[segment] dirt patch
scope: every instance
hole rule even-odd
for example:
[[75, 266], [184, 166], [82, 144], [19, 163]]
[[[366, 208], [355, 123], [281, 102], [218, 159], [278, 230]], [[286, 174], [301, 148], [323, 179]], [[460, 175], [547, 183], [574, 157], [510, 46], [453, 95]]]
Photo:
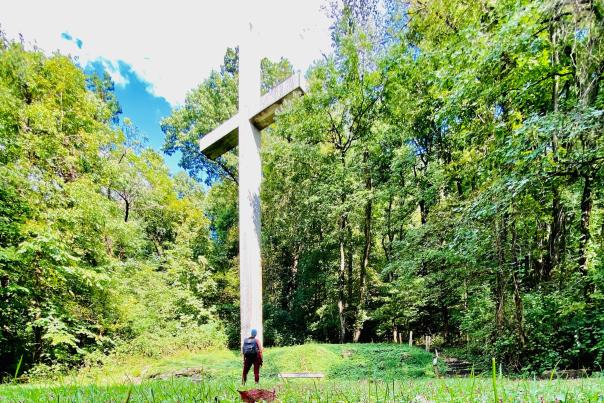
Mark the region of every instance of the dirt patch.
[[154, 374], [149, 377], [150, 379], [165, 380], [176, 378], [188, 378], [194, 381], [199, 381], [209, 376], [202, 368], [186, 368], [180, 370], [163, 373]]
[[349, 358], [355, 353], [351, 350], [344, 350], [341, 352], [341, 356], [344, 358]]

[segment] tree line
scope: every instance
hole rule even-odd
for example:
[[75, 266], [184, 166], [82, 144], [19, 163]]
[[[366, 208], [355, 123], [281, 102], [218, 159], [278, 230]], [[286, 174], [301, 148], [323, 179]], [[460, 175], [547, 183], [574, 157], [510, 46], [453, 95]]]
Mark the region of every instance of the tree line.
[[[603, 142], [604, 6], [601, 0], [441, 1], [347, 0], [329, 7], [333, 52], [314, 63], [306, 73], [310, 91], [281, 108], [274, 125], [263, 132], [262, 232], [266, 345], [286, 345], [309, 341], [338, 342], [395, 341], [412, 331], [415, 337], [429, 336], [480, 363], [496, 356], [511, 371], [540, 371], [548, 367], [601, 367], [604, 357], [604, 265]], [[102, 362], [111, 354], [158, 354], [239, 343], [238, 304], [237, 151], [210, 161], [199, 152], [197, 140], [237, 111], [238, 49], [227, 49], [222, 66], [189, 92], [184, 104], [161, 121], [167, 155], [179, 151], [186, 174], [170, 175], [160, 155], [145, 146], [132, 123], [122, 116], [108, 76], [87, 75], [68, 58], [58, 55], [48, 56], [4, 39], [0, 48], [0, 156], [0, 372], [12, 373], [20, 361], [39, 372]], [[263, 93], [294, 72], [288, 60], [261, 60]]]
[[[602, 194], [603, 135], [603, 5], [601, 1], [352, 1], [331, 7], [333, 53], [318, 61], [308, 70], [309, 92], [282, 109], [273, 127], [263, 133], [263, 256], [267, 344], [289, 344], [313, 340], [344, 342], [397, 340], [411, 332], [455, 347], [478, 362], [497, 357], [511, 370], [540, 370], [553, 367], [598, 367], [604, 357], [604, 306], [602, 299], [604, 229]], [[236, 206], [236, 153], [211, 162], [198, 152], [195, 141], [233, 113], [236, 90], [234, 63], [230, 62], [190, 93], [185, 106], [163, 121], [167, 152], [183, 151], [183, 165], [194, 177], [204, 170], [212, 172], [210, 225], [225, 253], [211, 265], [230, 272], [237, 269]], [[265, 85], [286, 77], [290, 69], [270, 70], [265, 60], [263, 74]]]
[[30, 375], [46, 375], [84, 364], [101, 364], [111, 352], [154, 356], [186, 348], [193, 349], [224, 345], [225, 341], [212, 300], [219, 293], [205, 258], [211, 248], [208, 219], [204, 215], [206, 199], [202, 187], [184, 173], [171, 176], [161, 156], [145, 146], [135, 126], [126, 118], [122, 119], [109, 75], [87, 75], [69, 58], [58, 54], [47, 56], [37, 49], [26, 50], [22, 43], [10, 41], [0, 34], [0, 223], [0, 378], [29, 371]]

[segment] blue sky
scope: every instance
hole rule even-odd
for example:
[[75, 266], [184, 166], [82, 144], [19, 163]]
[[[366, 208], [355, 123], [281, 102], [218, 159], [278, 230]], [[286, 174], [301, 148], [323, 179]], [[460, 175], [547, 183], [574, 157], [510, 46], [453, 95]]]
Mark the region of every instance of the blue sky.
[[[20, 0], [5, 2], [0, 13], [0, 27], [9, 38], [18, 39], [22, 35], [27, 46], [35, 46], [49, 54], [58, 51], [73, 58], [86, 70], [105, 68], [111, 76], [125, 117], [129, 117], [149, 141], [149, 145], [159, 151], [164, 140], [159, 124], [162, 117], [169, 115], [171, 110], [183, 105], [186, 94], [204, 80], [212, 70], [220, 67], [226, 48], [236, 46], [247, 23], [252, 20], [258, 29], [257, 44], [261, 55], [274, 60], [284, 57], [290, 60], [296, 69], [304, 71], [316, 60], [329, 53], [331, 42], [329, 27], [331, 23], [325, 12], [329, 0], [255, 0], [252, 9], [249, 0], [218, 0], [208, 1], [172, 0], [168, 3], [143, 0], [104, 0], [101, 7], [97, 1], [87, 0]], [[178, 157], [165, 157], [171, 171], [176, 173]]]
[[[153, 95], [149, 90], [150, 84], [142, 79], [133, 71], [131, 66], [122, 61], [118, 61], [116, 66], [111, 66], [110, 69], [118, 69], [117, 73], [123, 78], [120, 84], [115, 86], [115, 92], [122, 109], [121, 119], [126, 117], [130, 118], [138, 129], [141, 135], [147, 139], [147, 145], [159, 151], [163, 144], [164, 136], [160, 126], [161, 118], [171, 115], [172, 107], [164, 97]], [[95, 72], [100, 73], [108, 69], [108, 62], [101, 59], [87, 64], [85, 69], [87, 73]], [[177, 153], [171, 156], [163, 154], [165, 161], [173, 174], [183, 169], [177, 166], [180, 157]], [[65, 40], [78, 40], [67, 38]]]

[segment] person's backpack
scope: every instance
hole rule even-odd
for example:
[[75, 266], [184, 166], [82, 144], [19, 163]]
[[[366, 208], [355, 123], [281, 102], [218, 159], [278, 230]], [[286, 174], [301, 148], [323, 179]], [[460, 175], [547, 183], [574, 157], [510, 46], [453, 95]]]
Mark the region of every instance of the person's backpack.
[[253, 358], [257, 357], [258, 351], [258, 346], [255, 338], [247, 338], [244, 340], [243, 347], [243, 353], [245, 357], [251, 357], [249, 358], [255, 357]]

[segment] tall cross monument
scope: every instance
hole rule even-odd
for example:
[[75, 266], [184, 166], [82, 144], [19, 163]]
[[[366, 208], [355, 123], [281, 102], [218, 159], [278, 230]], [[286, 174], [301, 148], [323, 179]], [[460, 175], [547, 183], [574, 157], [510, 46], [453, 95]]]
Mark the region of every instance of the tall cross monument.
[[260, 60], [255, 40], [256, 35], [253, 25], [249, 24], [243, 35], [239, 48], [239, 106], [237, 114], [203, 137], [199, 141], [201, 151], [210, 159], [214, 159], [239, 145], [239, 190], [238, 194], [239, 208], [239, 238], [241, 339], [248, 337], [252, 328], [257, 329], [259, 338], [263, 341], [262, 298], [262, 266], [260, 248], [261, 219], [260, 198], [261, 171], [260, 148], [261, 144], [260, 131], [270, 125], [273, 121], [275, 112], [281, 103], [297, 94], [303, 94], [304, 82], [299, 73], [292, 76], [261, 97], [261, 81]]

